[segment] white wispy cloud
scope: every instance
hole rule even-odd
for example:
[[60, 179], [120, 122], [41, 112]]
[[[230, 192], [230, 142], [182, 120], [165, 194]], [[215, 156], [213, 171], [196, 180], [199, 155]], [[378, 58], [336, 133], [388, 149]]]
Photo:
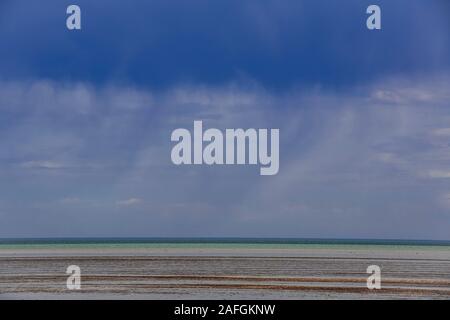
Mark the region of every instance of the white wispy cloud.
[[28, 161], [21, 163], [21, 167], [29, 169], [61, 169], [65, 167], [65, 165], [61, 163], [53, 161], [43, 160], [35, 160], [33, 161]]
[[129, 199], [117, 201], [116, 204], [120, 206], [131, 206], [136, 205], [142, 203], [142, 199], [136, 198], [129, 198]]
[[443, 179], [450, 178], [450, 170], [430, 170], [428, 173], [430, 178]]

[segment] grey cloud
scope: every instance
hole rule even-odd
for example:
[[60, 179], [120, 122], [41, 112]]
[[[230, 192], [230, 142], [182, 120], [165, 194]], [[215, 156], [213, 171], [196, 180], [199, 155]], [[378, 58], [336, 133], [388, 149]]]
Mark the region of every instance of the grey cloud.
[[[63, 84], [41, 81], [26, 83], [3, 83], [0, 87], [0, 110], [8, 120], [0, 123], [0, 161], [1, 187], [8, 190], [0, 197], [2, 217], [0, 235], [7, 236], [253, 236], [447, 238], [450, 222], [446, 180], [449, 171], [450, 147], [446, 141], [450, 118], [446, 89], [450, 87], [450, 80], [441, 77], [417, 79], [413, 81], [390, 80], [339, 94], [318, 89], [273, 93], [255, 85], [245, 87], [238, 84], [217, 87], [199, 86], [180, 86], [162, 91], [150, 91], [140, 88], [113, 86], [96, 88], [84, 83]], [[205, 126], [221, 128], [281, 128], [281, 161], [279, 174], [273, 177], [259, 177], [257, 167], [176, 167], [170, 163], [170, 132], [179, 127], [191, 128], [194, 120], [204, 120]], [[30, 226], [28, 221], [37, 217], [40, 221]]]

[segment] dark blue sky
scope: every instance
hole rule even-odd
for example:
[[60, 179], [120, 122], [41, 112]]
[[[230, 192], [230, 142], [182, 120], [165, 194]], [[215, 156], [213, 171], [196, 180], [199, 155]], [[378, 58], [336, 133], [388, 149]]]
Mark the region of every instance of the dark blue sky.
[[171, 86], [181, 83], [202, 83], [218, 85], [241, 79], [255, 81], [269, 88], [284, 89], [300, 84], [328, 86], [332, 88], [372, 81], [393, 74], [414, 74], [449, 69], [450, 63], [448, 0], [416, 0], [376, 1], [382, 8], [382, 32], [368, 32], [365, 23], [367, 6], [374, 1], [364, 0], [328, 1], [242, 1], [238, 0], [216, 1], [201, 0], [187, 1], [116, 1], [104, 0], [90, 1], [80, 0], [75, 2], [82, 8], [83, 32], [68, 32], [65, 28], [65, 8], [73, 2], [48, 0], [36, 2], [3, 0], [1, 5], [0, 36], [2, 40], [0, 55], [1, 76], [5, 79], [48, 78], [56, 80], [87, 81], [96, 84], [115, 82], [158, 88]]

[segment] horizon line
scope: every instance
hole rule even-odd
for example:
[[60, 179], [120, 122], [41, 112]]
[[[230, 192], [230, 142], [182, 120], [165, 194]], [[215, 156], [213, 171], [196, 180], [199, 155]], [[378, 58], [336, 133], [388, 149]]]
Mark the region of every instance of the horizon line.
[[207, 240], [218, 241], [263, 241], [261, 240], [278, 242], [283, 241], [299, 241], [324, 242], [328, 241], [353, 242], [357, 241], [364, 242], [397, 242], [434, 243], [450, 244], [450, 239], [416, 239], [394, 238], [330, 238], [308, 237], [229, 237], [208, 237], [204, 236], [188, 237], [164, 237], [160, 236], [148, 237], [95, 237], [84, 236], [86, 237], [0, 237], [0, 242], [11, 241], [27, 241], [57, 241], [59, 240], [68, 242], [73, 241], [103, 241], [122, 240], [137, 241], [156, 240], [179, 241], [203, 241]]

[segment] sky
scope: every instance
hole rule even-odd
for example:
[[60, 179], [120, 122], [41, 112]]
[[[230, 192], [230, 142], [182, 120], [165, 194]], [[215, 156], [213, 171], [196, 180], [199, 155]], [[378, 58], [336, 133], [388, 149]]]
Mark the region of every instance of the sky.
[[[424, 239], [450, 240], [450, 3], [445, 0], [390, 1], [334, 0], [191, 1], [43, 0], [38, 2], [1, 0], [0, 13], [0, 238], [13, 237], [286, 237]], [[202, 120], [205, 128], [280, 128], [280, 170], [276, 176], [259, 176], [259, 166], [175, 166], [171, 161], [171, 132], [178, 127], [192, 129], [194, 120]], [[66, 9], [71, 3], [81, 6], [82, 30], [70, 31], [66, 28]], [[370, 31], [366, 26], [366, 9], [371, 3], [381, 6], [382, 29]]]

